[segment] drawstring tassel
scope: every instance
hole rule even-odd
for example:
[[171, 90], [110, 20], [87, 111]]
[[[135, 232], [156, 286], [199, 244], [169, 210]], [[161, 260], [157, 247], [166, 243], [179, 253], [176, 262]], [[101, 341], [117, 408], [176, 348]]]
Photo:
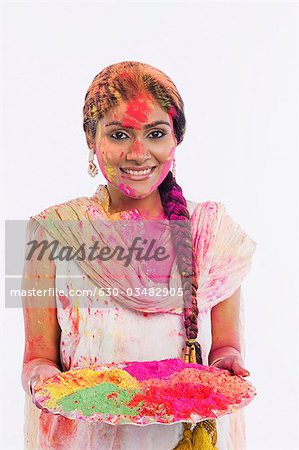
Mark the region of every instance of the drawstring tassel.
[[191, 450], [193, 449], [193, 445], [191, 440], [192, 438], [191, 423], [188, 423], [184, 422], [183, 425], [184, 429], [183, 433], [183, 437], [173, 449], [174, 450]]
[[217, 439], [216, 420], [205, 420], [196, 424], [193, 430], [192, 434], [192, 438], [193, 450], [217, 450], [216, 445]]
[[[183, 437], [173, 449], [174, 450], [217, 450], [216, 444], [217, 440], [217, 435], [216, 420], [212, 419], [207, 419], [197, 423], [191, 431], [191, 423], [185, 422], [183, 424], [184, 431], [183, 432]], [[187, 339], [184, 354], [184, 361], [187, 363], [193, 363], [202, 364], [202, 353], [200, 344], [194, 339]]]

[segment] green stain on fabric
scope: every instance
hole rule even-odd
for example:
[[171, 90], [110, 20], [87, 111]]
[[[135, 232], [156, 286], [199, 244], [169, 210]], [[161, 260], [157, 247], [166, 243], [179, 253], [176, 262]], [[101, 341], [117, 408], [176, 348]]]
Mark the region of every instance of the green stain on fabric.
[[[144, 402], [140, 402], [134, 409], [126, 406], [130, 401], [139, 391], [139, 389], [121, 389], [115, 384], [107, 382], [104, 382], [99, 385], [83, 389], [75, 393], [60, 399], [57, 403], [65, 412], [71, 412], [76, 409], [83, 413], [85, 416], [89, 416], [95, 413], [99, 413], [103, 414], [112, 415], [116, 414], [132, 416], [138, 415], [138, 410]], [[111, 394], [112, 394], [110, 398], [106, 397]]]

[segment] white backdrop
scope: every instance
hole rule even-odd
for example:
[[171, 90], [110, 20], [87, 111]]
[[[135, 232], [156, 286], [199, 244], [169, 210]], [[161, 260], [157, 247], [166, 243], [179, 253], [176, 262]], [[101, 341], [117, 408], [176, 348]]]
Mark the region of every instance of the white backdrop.
[[[257, 388], [258, 396], [246, 409], [247, 437], [247, 450], [298, 449], [298, 317], [295, 276], [298, 265], [298, 197], [296, 190], [298, 135], [298, 2], [148, 2], [40, 2], [2, 2], [1, 96], [2, 190], [2, 214], [5, 219], [27, 219], [48, 206], [79, 196], [92, 194], [98, 183], [105, 181], [102, 175], [92, 180], [87, 173], [87, 148], [82, 127], [82, 110], [85, 93], [94, 76], [107, 65], [124, 60], [137, 60], [157, 66], [173, 79], [184, 99], [187, 122], [186, 138], [176, 152], [177, 178], [182, 187], [186, 198], [197, 201], [212, 200], [222, 201], [231, 215], [258, 244], [251, 271], [243, 285], [246, 308], [246, 366], [251, 373], [250, 380]], [[22, 449], [23, 395], [20, 378], [24, 340], [22, 310], [5, 308], [3, 298], [1, 317], [1, 428], [1, 449]]]

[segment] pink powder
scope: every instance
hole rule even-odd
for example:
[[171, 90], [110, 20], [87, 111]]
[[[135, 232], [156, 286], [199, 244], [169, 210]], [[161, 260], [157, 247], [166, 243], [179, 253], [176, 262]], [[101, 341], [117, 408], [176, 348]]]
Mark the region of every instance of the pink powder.
[[140, 362], [136, 361], [128, 363], [123, 369], [127, 371], [131, 375], [137, 379], [138, 381], [145, 380], [152, 378], [162, 378], [167, 377], [176, 372], [186, 368], [195, 368], [199, 369], [205, 367], [198, 364], [194, 364], [186, 363], [183, 360], [175, 358], [170, 359], [166, 359], [162, 361], [143, 361], [141, 366]]

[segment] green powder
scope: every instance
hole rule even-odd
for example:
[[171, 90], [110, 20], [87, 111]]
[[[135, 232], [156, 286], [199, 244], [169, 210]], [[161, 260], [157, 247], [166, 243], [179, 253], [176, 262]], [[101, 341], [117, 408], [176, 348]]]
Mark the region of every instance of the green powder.
[[[71, 412], [76, 409], [83, 413], [85, 416], [89, 416], [95, 413], [100, 413], [110, 415], [124, 415], [133, 416], [138, 415], [138, 410], [144, 402], [140, 402], [137, 407], [133, 408], [126, 406], [134, 396], [135, 394], [139, 392], [139, 389], [119, 389], [117, 385], [107, 382], [105, 382], [98, 385], [78, 391], [76, 393], [63, 397], [58, 401], [58, 405], [66, 412]], [[110, 398], [106, 398], [109, 394], [113, 394]]]

